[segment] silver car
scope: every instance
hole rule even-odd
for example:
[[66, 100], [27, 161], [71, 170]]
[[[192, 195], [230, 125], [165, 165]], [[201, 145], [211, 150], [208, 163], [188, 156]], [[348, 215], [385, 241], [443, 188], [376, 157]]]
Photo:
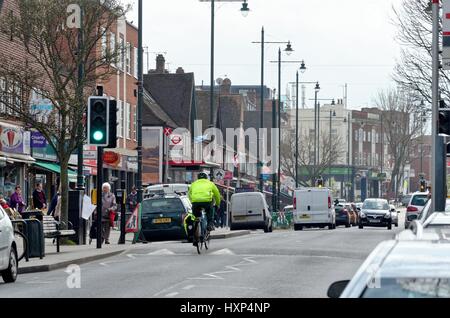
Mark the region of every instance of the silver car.
[[350, 281], [341, 281], [333, 283], [328, 290], [328, 296], [332, 298], [432, 298], [442, 297], [450, 298], [450, 250], [450, 240], [444, 236], [437, 240], [391, 240], [380, 243], [361, 266]]
[[4, 210], [0, 206], [0, 272], [3, 279], [6, 283], [10, 283], [15, 282], [17, 277], [18, 271], [18, 262], [16, 246], [13, 227], [9, 217]]

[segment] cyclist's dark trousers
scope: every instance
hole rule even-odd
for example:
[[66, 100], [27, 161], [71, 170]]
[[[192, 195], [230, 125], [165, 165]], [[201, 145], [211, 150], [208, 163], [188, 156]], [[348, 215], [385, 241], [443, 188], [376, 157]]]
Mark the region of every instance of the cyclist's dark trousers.
[[207, 217], [208, 224], [211, 224], [213, 221], [213, 215], [212, 202], [194, 202], [193, 204], [192, 202], [193, 212], [194, 216], [199, 218], [203, 215], [201, 215], [201, 210], [204, 209]]

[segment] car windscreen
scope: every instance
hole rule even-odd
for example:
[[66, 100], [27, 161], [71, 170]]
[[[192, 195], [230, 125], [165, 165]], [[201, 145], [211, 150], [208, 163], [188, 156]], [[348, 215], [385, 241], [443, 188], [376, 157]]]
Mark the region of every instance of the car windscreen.
[[381, 201], [377, 201], [373, 200], [375, 201], [365, 201], [363, 204], [362, 209], [379, 210], [389, 210], [389, 205], [385, 202]]
[[424, 278], [410, 277], [408, 278], [382, 278], [377, 281], [375, 281], [366, 288], [362, 295], [362, 298], [450, 298], [450, 278], [446, 277], [444, 278], [438, 277]]
[[425, 206], [425, 205], [428, 200], [428, 196], [426, 195], [414, 195], [411, 201], [411, 205], [420, 206]]
[[142, 204], [142, 213], [145, 214], [159, 213], [170, 212], [184, 212], [185, 208], [179, 198], [163, 198], [159, 199], [144, 200]]

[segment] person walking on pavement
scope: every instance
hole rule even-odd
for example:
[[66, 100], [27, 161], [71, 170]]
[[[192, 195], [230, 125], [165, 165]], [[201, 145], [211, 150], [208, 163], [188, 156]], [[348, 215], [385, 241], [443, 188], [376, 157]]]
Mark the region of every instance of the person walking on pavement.
[[52, 199], [50, 203], [48, 211], [48, 215], [54, 215], [55, 209], [57, 205], [60, 194], [60, 187], [62, 186], [59, 186], [57, 192]]
[[132, 189], [131, 193], [128, 196], [126, 200], [126, 205], [129, 211], [130, 212], [134, 212], [135, 209], [138, 203], [138, 194], [135, 186], [133, 186]]
[[36, 186], [35, 190], [34, 190], [32, 195], [33, 199], [33, 206], [35, 209], [42, 210], [47, 208], [47, 206], [45, 194], [43, 190], [42, 185], [41, 183], [37, 183]]
[[22, 197], [21, 188], [18, 184], [17, 186], [16, 184], [15, 191], [11, 196], [9, 202], [9, 206], [14, 209], [18, 211], [21, 215], [24, 212], [26, 205]]
[[192, 204], [193, 215], [198, 218], [202, 216], [201, 213], [202, 209], [206, 211], [208, 227], [209, 232], [214, 230], [213, 207], [213, 198], [215, 206], [220, 206], [221, 199], [219, 191], [216, 185], [208, 179], [207, 173], [200, 172], [198, 176], [198, 180], [192, 183], [189, 189], [188, 193], [188, 197]]
[[222, 228], [226, 227], [227, 211], [227, 204], [226, 200], [221, 200], [220, 207], [221, 213], [221, 217], [220, 221], [221, 225]]
[[111, 217], [111, 214], [115, 214], [117, 210], [117, 206], [115, 194], [111, 193], [111, 187], [109, 183], [104, 183], [102, 186], [102, 212], [101, 210], [102, 216], [102, 238], [105, 242], [105, 244], [110, 244], [109, 239], [111, 226], [113, 226], [113, 222], [114, 218]]

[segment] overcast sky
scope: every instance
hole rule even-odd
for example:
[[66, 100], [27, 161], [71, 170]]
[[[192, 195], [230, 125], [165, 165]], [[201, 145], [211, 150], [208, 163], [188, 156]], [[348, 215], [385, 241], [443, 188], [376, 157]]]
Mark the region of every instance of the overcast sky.
[[[393, 86], [391, 76], [396, 58], [399, 54], [399, 46], [395, 41], [396, 30], [390, 21], [392, 14], [392, 5], [398, 6], [402, 0], [248, 0], [250, 14], [245, 18], [240, 14], [241, 2], [216, 2], [215, 78], [228, 76], [233, 84], [252, 85], [260, 85], [260, 45], [250, 43], [260, 40], [262, 25], [266, 32], [266, 41], [291, 41], [295, 52], [290, 56], [283, 55], [283, 60], [305, 60], [308, 70], [301, 76], [300, 81], [319, 81], [321, 86], [319, 98], [343, 98], [343, 84], [348, 83], [348, 104], [350, 108], [359, 108], [363, 106], [372, 106], [374, 97], [379, 90]], [[209, 85], [210, 71], [210, 3], [197, 0], [166, 0], [156, 1], [144, 0], [144, 46], [150, 47], [150, 67], [154, 68], [156, 52], [167, 52], [166, 59], [169, 68], [173, 73], [179, 65], [187, 72], [195, 72], [196, 85]], [[267, 44], [265, 50], [265, 84], [273, 89], [277, 87], [277, 64], [269, 62], [277, 60], [278, 44]], [[295, 72], [299, 64], [286, 63], [282, 67], [282, 92], [285, 92], [287, 83], [295, 80]], [[137, 0], [126, 0], [134, 6], [128, 17], [137, 26]], [[308, 99], [314, 97], [313, 86], [309, 86], [306, 93]], [[310, 106], [314, 102], [306, 100]]]

